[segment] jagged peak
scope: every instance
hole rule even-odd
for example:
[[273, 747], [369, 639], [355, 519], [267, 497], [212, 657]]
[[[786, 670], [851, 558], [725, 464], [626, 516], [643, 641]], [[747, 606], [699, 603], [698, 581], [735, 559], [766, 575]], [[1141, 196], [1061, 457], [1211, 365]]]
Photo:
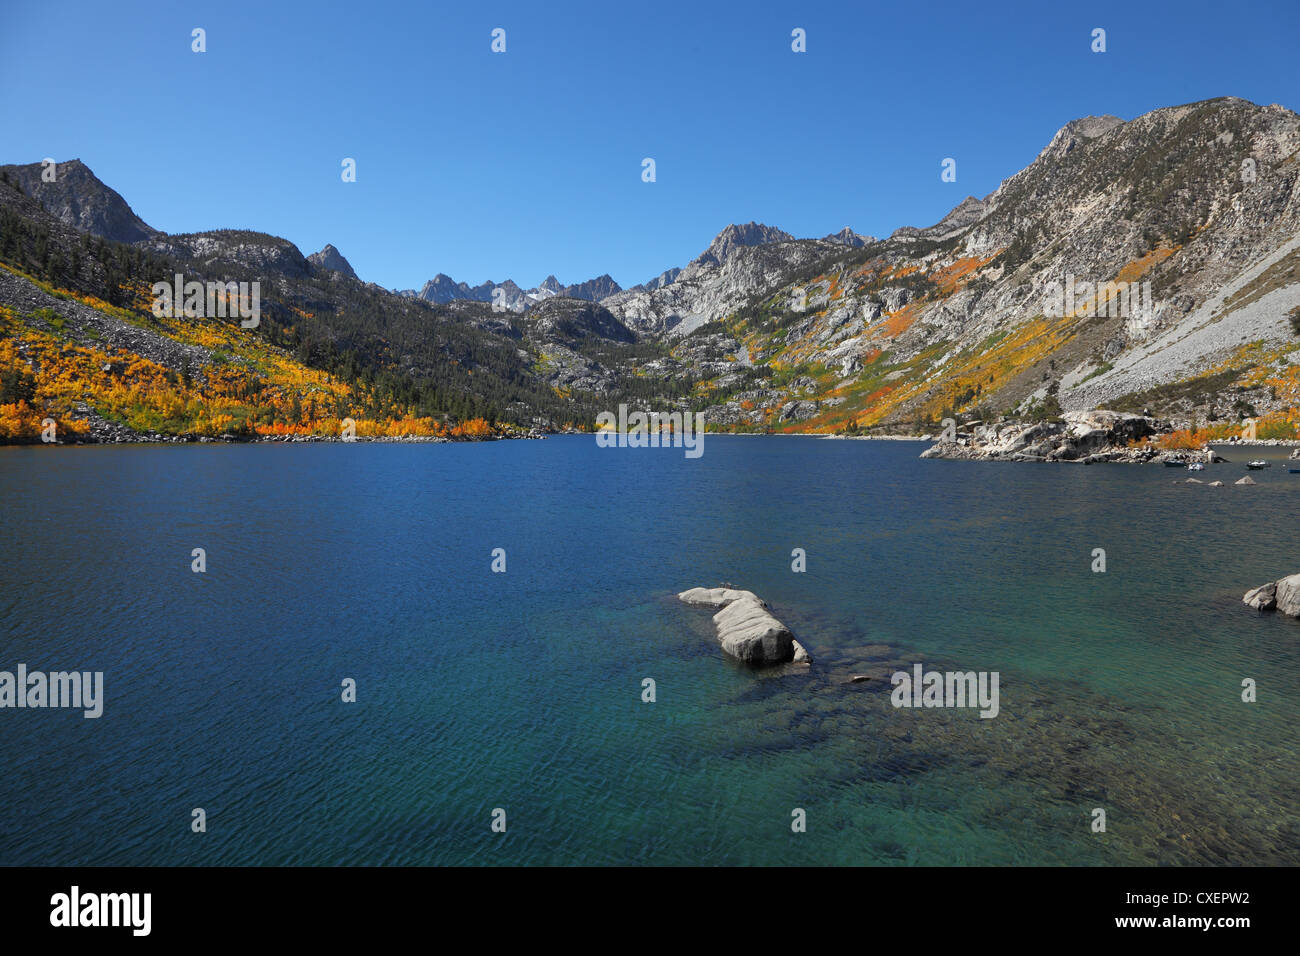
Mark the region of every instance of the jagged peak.
[[313, 266], [333, 271], [353, 278], [357, 278], [356, 274], [347, 260], [332, 244], [328, 243], [318, 252], [310, 255], [306, 258]]
[[753, 221], [743, 224], [729, 224], [718, 233], [704, 253], [695, 259], [691, 264], [722, 264], [738, 247], [759, 245], [793, 240], [794, 236], [782, 230]]
[[876, 241], [875, 237], [858, 234], [848, 226], [844, 226], [840, 231], [825, 236], [824, 240], [852, 247], [859, 248]]

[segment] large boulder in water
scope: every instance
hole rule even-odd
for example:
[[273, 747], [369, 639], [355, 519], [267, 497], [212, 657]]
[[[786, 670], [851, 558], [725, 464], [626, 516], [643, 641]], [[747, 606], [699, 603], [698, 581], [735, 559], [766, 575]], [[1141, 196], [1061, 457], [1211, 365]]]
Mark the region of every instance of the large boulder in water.
[[730, 603], [713, 617], [723, 650], [732, 656], [749, 664], [766, 665], [792, 662], [795, 655], [793, 636], [787, 627], [775, 618], [760, 601], [749, 598], [741, 598]]
[[1276, 609], [1276, 583], [1270, 583], [1245, 593], [1242, 602], [1260, 611], [1271, 611]]
[[1260, 611], [1271, 611], [1276, 610], [1293, 617], [1300, 617], [1300, 572], [1246, 592], [1242, 602]]
[[1295, 617], [1300, 617], [1300, 574], [1295, 574], [1276, 581], [1276, 608], [1282, 613]]
[[766, 606], [753, 592], [744, 590], [727, 587], [708, 588], [696, 587], [678, 594], [679, 600], [690, 605], [717, 608], [722, 608], [735, 601], [744, 598], [751, 599]]
[[765, 602], [751, 591], [726, 587], [712, 588], [695, 588], [679, 593], [678, 599], [693, 606], [720, 608], [713, 618], [723, 650], [732, 657], [752, 665], [763, 666], [790, 663], [812, 663], [811, 658], [805, 648], [796, 641], [788, 628], [771, 614]]

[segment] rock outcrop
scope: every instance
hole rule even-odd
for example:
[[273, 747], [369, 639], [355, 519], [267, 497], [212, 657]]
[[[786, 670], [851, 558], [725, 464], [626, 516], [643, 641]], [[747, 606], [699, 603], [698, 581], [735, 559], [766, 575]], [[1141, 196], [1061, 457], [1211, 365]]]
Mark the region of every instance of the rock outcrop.
[[1285, 577], [1251, 590], [1244, 595], [1243, 603], [1262, 612], [1277, 611], [1290, 616], [1300, 618], [1300, 573]]
[[[1151, 446], [1131, 444], [1161, 432], [1167, 426], [1147, 416], [1106, 410], [1065, 412], [1060, 422], [983, 424], [974, 422], [973, 431], [953, 433], [922, 453], [920, 457], [968, 460], [1061, 461], [1090, 463], [1107, 462], [1143, 462], [1160, 460], [1168, 456]], [[1209, 460], [1213, 453], [1200, 456]]]
[[811, 663], [811, 658], [803, 647], [796, 641], [788, 628], [771, 614], [766, 603], [751, 591], [724, 587], [712, 588], [695, 588], [682, 592], [678, 596], [683, 603], [699, 607], [720, 608], [713, 618], [722, 648], [730, 656], [751, 665], [766, 666], [789, 663]]

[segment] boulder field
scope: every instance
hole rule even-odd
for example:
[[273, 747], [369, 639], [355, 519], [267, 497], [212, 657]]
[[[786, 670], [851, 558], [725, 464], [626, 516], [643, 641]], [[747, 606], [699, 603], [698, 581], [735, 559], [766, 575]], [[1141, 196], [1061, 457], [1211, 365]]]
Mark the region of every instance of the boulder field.
[[677, 598], [688, 605], [718, 609], [713, 618], [722, 648], [729, 655], [745, 663], [757, 666], [768, 666], [789, 663], [811, 663], [811, 658], [785, 625], [772, 615], [766, 603], [751, 591], [726, 587], [708, 588], [696, 587], [680, 593]]

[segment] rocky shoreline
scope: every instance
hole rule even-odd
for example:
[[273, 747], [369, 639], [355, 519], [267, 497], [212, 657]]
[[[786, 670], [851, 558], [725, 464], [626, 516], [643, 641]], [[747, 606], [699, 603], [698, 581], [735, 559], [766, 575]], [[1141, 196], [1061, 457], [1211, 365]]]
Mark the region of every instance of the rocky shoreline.
[[1094, 463], [1161, 463], [1170, 460], [1213, 462], [1226, 461], [1209, 448], [1193, 451], [1159, 449], [1144, 440], [1169, 431], [1168, 425], [1152, 417], [1100, 409], [1096, 410], [1066, 412], [1060, 421], [1033, 422], [967, 423], [965, 431], [955, 431], [923, 452], [920, 458], [981, 461], [1020, 461]]
[[166, 434], [158, 432], [139, 432], [123, 424], [109, 420], [93, 413], [81, 419], [89, 424], [89, 433], [68, 438], [60, 436], [55, 442], [45, 443], [38, 440], [24, 444], [84, 445], [119, 444], [205, 444], [220, 443], [229, 444], [365, 442], [374, 443], [441, 443], [519, 440], [540, 440], [556, 434], [580, 434], [579, 432], [547, 431], [535, 427], [523, 430], [479, 437], [453, 438], [442, 436], [409, 435], [391, 436], [357, 436], [346, 440], [338, 435], [252, 435], [228, 433], [213, 436], [193, 434]]

